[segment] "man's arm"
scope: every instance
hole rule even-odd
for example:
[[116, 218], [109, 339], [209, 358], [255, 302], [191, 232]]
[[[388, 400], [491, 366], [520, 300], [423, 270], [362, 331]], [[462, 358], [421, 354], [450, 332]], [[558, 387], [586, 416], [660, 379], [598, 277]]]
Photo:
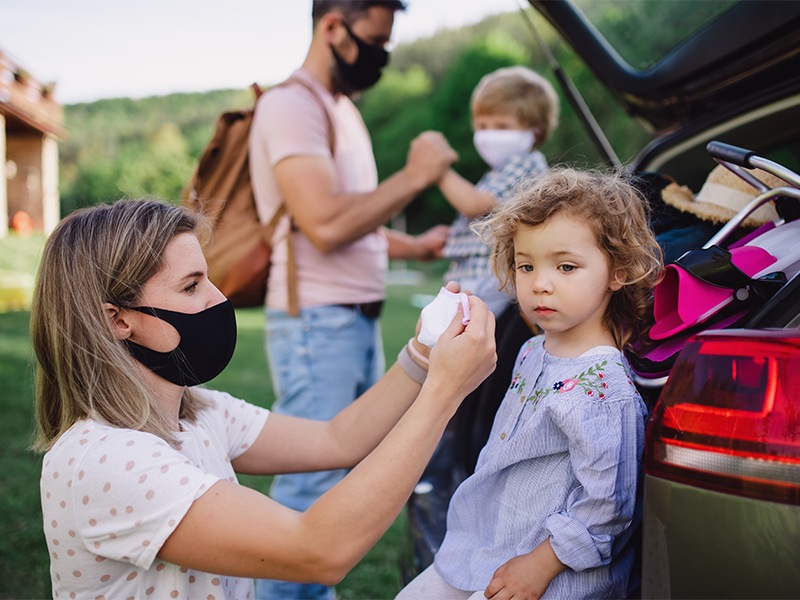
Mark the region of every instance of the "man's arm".
[[425, 188], [437, 182], [458, 157], [442, 135], [436, 132], [424, 132], [412, 142], [405, 167], [385, 180], [372, 193], [352, 194], [342, 191], [332, 158], [315, 156], [293, 156], [280, 161], [275, 168], [275, 175], [282, 195], [296, 225], [321, 252], [331, 252], [366, 235], [386, 223], [399, 212]]

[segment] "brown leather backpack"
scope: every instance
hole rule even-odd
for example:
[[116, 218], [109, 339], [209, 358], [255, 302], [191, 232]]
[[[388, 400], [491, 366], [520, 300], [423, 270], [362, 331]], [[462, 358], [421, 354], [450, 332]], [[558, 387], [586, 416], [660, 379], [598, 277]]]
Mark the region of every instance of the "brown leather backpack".
[[[250, 307], [263, 305], [268, 283], [274, 230], [287, 210], [283, 202], [267, 224], [261, 223], [256, 208], [251, 181], [248, 154], [248, 139], [256, 105], [251, 108], [225, 112], [218, 117], [214, 136], [203, 152], [192, 177], [182, 193], [182, 202], [187, 208], [204, 216], [210, 225], [211, 233], [203, 242], [203, 251], [208, 264], [210, 279], [236, 307]], [[297, 294], [296, 269], [290, 235], [288, 243], [288, 312], [293, 315], [300, 313]], [[301, 79], [290, 78], [278, 86], [296, 83], [311, 91], [324, 111], [328, 124], [330, 146], [332, 153], [335, 146], [333, 124], [322, 100], [311, 86]], [[252, 86], [257, 101], [262, 92], [255, 82]]]

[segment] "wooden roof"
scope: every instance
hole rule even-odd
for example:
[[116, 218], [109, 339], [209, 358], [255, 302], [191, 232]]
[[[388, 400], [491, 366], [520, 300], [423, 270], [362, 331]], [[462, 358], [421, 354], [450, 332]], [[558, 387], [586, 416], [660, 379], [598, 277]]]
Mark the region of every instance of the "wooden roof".
[[31, 130], [49, 134], [59, 138], [64, 136], [63, 109], [53, 96], [55, 83], [44, 84], [36, 79], [9, 56], [0, 50], [0, 113], [6, 118], [6, 134], [23, 133]]

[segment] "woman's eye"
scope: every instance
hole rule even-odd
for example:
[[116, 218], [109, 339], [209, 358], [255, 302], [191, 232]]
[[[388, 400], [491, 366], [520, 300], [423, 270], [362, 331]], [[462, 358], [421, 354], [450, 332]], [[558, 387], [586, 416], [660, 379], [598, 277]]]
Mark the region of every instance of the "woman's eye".
[[190, 293], [194, 292], [196, 290], [197, 286], [197, 282], [194, 282], [190, 284], [184, 289], [185, 292]]

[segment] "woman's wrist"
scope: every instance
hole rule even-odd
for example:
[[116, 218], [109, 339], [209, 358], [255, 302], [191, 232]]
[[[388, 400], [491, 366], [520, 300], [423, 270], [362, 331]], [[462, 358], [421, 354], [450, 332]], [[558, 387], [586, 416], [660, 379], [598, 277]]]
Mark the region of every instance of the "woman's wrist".
[[[411, 357], [422, 367], [427, 370], [429, 367], [429, 358], [427, 355], [430, 351], [430, 349], [417, 340], [416, 335], [409, 340], [407, 345]], [[424, 354], [421, 349], [424, 348]]]
[[429, 360], [413, 345], [415, 341], [413, 337], [400, 351], [397, 358], [397, 363], [411, 379], [421, 385], [424, 383], [427, 376]]

